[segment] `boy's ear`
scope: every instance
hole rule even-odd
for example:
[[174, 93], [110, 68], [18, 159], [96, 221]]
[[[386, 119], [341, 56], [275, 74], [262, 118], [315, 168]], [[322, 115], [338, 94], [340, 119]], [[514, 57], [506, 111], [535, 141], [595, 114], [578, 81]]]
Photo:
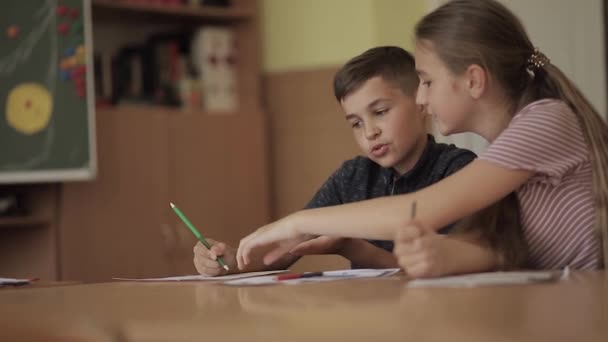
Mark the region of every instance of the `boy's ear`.
[[488, 75], [486, 70], [482, 67], [476, 64], [471, 64], [467, 69], [465, 73], [467, 90], [471, 97], [478, 100], [485, 91], [488, 84]]

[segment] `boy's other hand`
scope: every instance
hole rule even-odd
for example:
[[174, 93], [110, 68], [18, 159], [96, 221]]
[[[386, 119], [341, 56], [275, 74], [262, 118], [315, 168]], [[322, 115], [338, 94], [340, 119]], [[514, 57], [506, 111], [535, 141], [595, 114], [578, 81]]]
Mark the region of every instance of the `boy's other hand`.
[[[224, 275], [237, 270], [236, 259], [236, 249], [222, 242], [219, 242], [212, 239], [207, 239], [207, 242], [211, 245], [211, 249], [207, 249], [200, 241], [195, 245], [193, 250], [194, 254], [194, 265], [196, 269], [200, 274], [210, 276], [217, 276]], [[221, 256], [230, 269], [230, 272], [223, 269], [217, 261], [218, 256]]]
[[349, 239], [345, 238], [328, 236], [322, 236], [303, 242], [295, 246], [289, 253], [300, 256], [306, 255], [325, 254], [338, 254], [340, 255], [344, 245]]

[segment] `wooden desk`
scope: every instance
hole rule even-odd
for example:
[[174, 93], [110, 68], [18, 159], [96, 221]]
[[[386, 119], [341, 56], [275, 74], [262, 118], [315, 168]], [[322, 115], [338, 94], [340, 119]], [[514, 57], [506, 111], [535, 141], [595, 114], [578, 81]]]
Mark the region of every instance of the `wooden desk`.
[[483, 341], [608, 341], [608, 274], [604, 272], [574, 272], [569, 279], [559, 283], [467, 289], [407, 289], [400, 278], [389, 278], [288, 286], [234, 288], [206, 283], [108, 283], [0, 291], [0, 341], [24, 340], [23, 336], [31, 331], [56, 337], [70, 336], [56, 341], [290, 341], [316, 342], [321, 341], [464, 341], [468, 342]]
[[28, 284], [20, 285], [10, 285], [0, 286], [0, 290], [7, 289], [5, 290], [12, 289], [26, 289], [46, 287], [65, 286], [82, 284], [82, 282], [76, 281], [56, 281], [40, 280], [36, 280]]

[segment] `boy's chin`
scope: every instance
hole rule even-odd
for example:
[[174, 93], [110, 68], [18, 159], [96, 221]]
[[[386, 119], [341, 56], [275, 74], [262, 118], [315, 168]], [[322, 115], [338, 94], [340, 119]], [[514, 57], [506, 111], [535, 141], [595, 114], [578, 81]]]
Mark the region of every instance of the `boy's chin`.
[[379, 160], [368, 155], [366, 157], [375, 163], [381, 166], [382, 166], [381, 160], [380, 162]]
[[372, 159], [374, 162], [384, 168], [393, 168], [395, 164], [392, 162], [386, 161], [384, 160]]

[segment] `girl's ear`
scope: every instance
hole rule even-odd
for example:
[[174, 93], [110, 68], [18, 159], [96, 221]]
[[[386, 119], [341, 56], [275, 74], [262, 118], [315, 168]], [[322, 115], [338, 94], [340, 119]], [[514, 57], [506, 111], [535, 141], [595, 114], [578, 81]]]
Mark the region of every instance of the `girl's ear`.
[[467, 69], [465, 73], [465, 79], [467, 83], [466, 88], [472, 98], [476, 99], [476, 100], [480, 98], [486, 90], [488, 83], [488, 75], [486, 70], [482, 67], [476, 64], [471, 64]]

